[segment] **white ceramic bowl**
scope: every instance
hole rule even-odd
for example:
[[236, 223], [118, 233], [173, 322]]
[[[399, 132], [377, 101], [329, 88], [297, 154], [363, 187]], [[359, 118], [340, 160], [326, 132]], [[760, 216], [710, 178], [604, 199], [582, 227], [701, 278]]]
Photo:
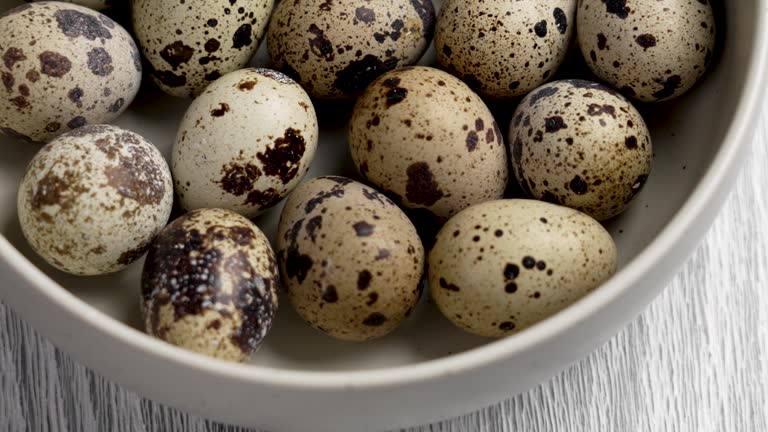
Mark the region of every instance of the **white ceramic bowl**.
[[[312, 331], [283, 303], [275, 327], [251, 365], [224, 363], [170, 346], [143, 334], [138, 310], [141, 261], [123, 272], [109, 277], [77, 278], [57, 272], [33, 254], [20, 233], [15, 206], [16, 188], [25, 167], [39, 147], [0, 137], [3, 156], [0, 165], [0, 295], [13, 309], [59, 347], [108, 378], [157, 401], [224, 422], [263, 427], [274, 430], [359, 430], [393, 428], [458, 415], [523, 391], [543, 381], [603, 343], [648, 304], [687, 257], [714, 219], [746, 156], [759, 109], [766, 63], [766, 0], [721, 1], [725, 12], [724, 50], [704, 84], [680, 100], [644, 108], [653, 133], [656, 156], [654, 171], [639, 199], [628, 212], [608, 225], [620, 248], [620, 270], [609, 282], [567, 310], [513, 337], [493, 342], [469, 336], [452, 327], [426, 299], [408, 322], [387, 338], [362, 345], [338, 342]], [[132, 108], [116, 123], [145, 135], [167, 154], [188, 101], [166, 98], [147, 84]], [[320, 106], [322, 135], [318, 158], [309, 176], [329, 173], [354, 174], [346, 146], [347, 107]], [[266, 232], [274, 236], [277, 210], [258, 221]], [[1, 11], [21, 2], [0, 0]], [[254, 62], [263, 64], [264, 51]]]

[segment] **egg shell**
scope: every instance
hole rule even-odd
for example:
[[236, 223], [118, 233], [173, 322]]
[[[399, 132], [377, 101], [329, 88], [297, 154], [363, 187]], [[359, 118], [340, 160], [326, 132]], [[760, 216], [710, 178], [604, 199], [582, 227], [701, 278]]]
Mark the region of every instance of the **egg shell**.
[[40, 2], [19, 6], [5, 13], [0, 19], [0, 96], [0, 129], [4, 134], [31, 142], [44, 143], [62, 133], [88, 124], [109, 123], [120, 115], [134, 99], [141, 82], [141, 63], [137, 47], [126, 30], [106, 16], [85, 7], [59, 2]]
[[520, 1], [446, 0], [437, 21], [435, 41], [438, 64], [463, 80], [474, 90], [486, 98], [498, 100], [506, 100], [525, 95], [552, 77], [558, 69], [565, 58], [573, 32], [576, 4], [576, 0], [540, 1]]
[[432, 298], [442, 313], [457, 326], [475, 334], [490, 337], [503, 337], [517, 332], [553, 315], [576, 301], [606, 281], [616, 270], [617, 250], [609, 233], [596, 221], [583, 213], [553, 204], [530, 200], [499, 200], [473, 206], [452, 218], [438, 234], [437, 241], [429, 256], [429, 281]]
[[307, 172], [316, 152], [318, 135], [317, 118], [310, 98], [300, 86], [282, 73], [265, 69], [243, 69], [226, 75], [212, 84], [190, 106], [181, 123], [172, 155], [172, 168], [180, 204], [186, 209], [217, 207], [229, 209], [252, 218], [273, 206], [297, 185]]
[[513, 117], [509, 135], [513, 173], [521, 187], [530, 197], [574, 208], [584, 212], [599, 220], [606, 220], [623, 212], [642, 189], [651, 173], [653, 151], [650, 133], [640, 114], [629, 101], [613, 90], [600, 84], [581, 80], [563, 80], [547, 84], [534, 91], [520, 103]]
[[34, 250], [53, 266], [70, 273], [80, 275], [92, 275], [110, 273], [120, 270], [143, 255], [153, 238], [167, 223], [172, 208], [173, 192], [170, 170], [159, 151], [141, 136], [114, 126], [104, 125], [89, 125], [62, 135], [41, 149], [28, 166], [18, 192], [18, 215], [23, 233]]
[[228, 0], [134, 0], [132, 4], [132, 17], [137, 38], [145, 57], [152, 66], [151, 75], [158, 86], [167, 93], [174, 96], [197, 96], [213, 81], [228, 73], [246, 66], [257, 50], [266, 28], [274, 4], [274, 0], [241, 0], [236, 2]]
[[297, 80], [313, 97], [329, 99], [349, 99], [357, 96], [376, 78], [386, 72], [397, 68], [414, 64], [419, 60], [431, 42], [434, 31], [435, 16], [434, 7], [431, 0], [398, 0], [380, 1], [340, 0], [304, 0], [299, 2], [282, 1], [277, 7], [270, 22], [267, 36], [269, 53], [276, 67]]
[[703, 75], [712, 60], [716, 42], [715, 20], [711, 4], [705, 0], [673, 0], [661, 2], [657, 0], [624, 0], [620, 1], [584, 0], [579, 3], [578, 14], [578, 42], [587, 64], [596, 75], [626, 95], [642, 101], [652, 102], [668, 100], [682, 95], [692, 88]]
[[278, 258], [289, 299], [298, 313], [315, 328], [338, 339], [353, 341], [363, 341], [381, 337], [393, 331], [411, 312], [420, 298], [422, 287], [420, 283], [424, 268], [424, 251], [415, 228], [401, 210], [384, 196], [371, 188], [343, 177], [320, 177], [302, 184], [287, 200], [279, 224], [277, 246]]
[[158, 236], [149, 251], [142, 276], [142, 307], [147, 333], [175, 345], [219, 359], [240, 362], [247, 360], [258, 348], [269, 331], [278, 306], [279, 275], [274, 254], [266, 237], [252, 222], [235, 213], [221, 209], [202, 209], [188, 213], [169, 224]]
[[508, 166], [503, 137], [491, 113], [481, 99], [458, 79], [443, 71], [426, 67], [411, 67], [389, 72], [375, 81], [358, 100], [354, 109], [349, 129], [352, 158], [363, 176], [404, 206], [429, 212], [443, 221], [452, 215], [473, 204], [502, 197], [508, 181]]
[[[102, 10], [121, 3], [126, 0], [58, 0], [67, 3], [72, 3], [86, 7], [96, 10]], [[37, 2], [42, 0], [32, 0], [32, 2]], [[30, 0], [26, 0], [27, 2], [31, 2]]]

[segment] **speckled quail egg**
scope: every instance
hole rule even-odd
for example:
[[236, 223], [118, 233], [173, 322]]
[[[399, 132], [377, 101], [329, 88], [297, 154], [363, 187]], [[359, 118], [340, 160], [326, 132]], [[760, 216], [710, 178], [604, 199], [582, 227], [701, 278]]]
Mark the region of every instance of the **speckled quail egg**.
[[129, 34], [121, 27], [106, 16], [85, 7], [59, 2], [40, 2], [17, 7], [0, 17], [0, 79], [2, 83], [0, 90], [0, 131], [8, 135], [29, 141], [43, 143], [62, 133], [88, 124], [109, 123], [122, 113], [133, 100], [140, 86], [142, 70], [138, 51]]
[[373, 189], [343, 177], [321, 177], [302, 184], [287, 200], [279, 224], [277, 247], [282, 276], [290, 301], [298, 313], [315, 328], [336, 338], [352, 341], [363, 341], [381, 337], [392, 331], [411, 313], [421, 294], [421, 280], [424, 264], [424, 251], [415, 228], [401, 210], [387, 198]]
[[181, 205], [186, 209], [217, 207], [229, 209], [249, 217], [254, 217], [277, 203], [301, 181], [314, 157], [317, 146], [318, 126], [316, 115], [310, 98], [300, 86], [282, 73], [265, 69], [243, 69], [226, 75], [213, 83], [192, 104], [182, 120], [172, 155], [172, 168]]
[[[96, 10], [102, 10], [121, 3], [127, 0], [57, 0], [64, 2], [77, 4], [86, 7]], [[25, 0], [28, 2], [38, 2], [44, 0]]]
[[438, 64], [465, 81], [471, 88], [485, 97], [500, 100], [523, 96], [553, 76], [566, 56], [573, 31], [576, 0], [540, 1], [504, 1], [488, 2], [481, 0], [446, 0], [437, 21], [435, 41]]
[[229, 0], [133, 0], [132, 5], [132, 18], [138, 41], [144, 55], [152, 66], [151, 75], [160, 88], [172, 96], [198, 96], [209, 83], [230, 72], [245, 67], [256, 52], [267, 25], [275, 0], [241, 0], [236, 2]]
[[593, 82], [578, 80], [564, 80], [547, 84], [534, 91], [521, 102], [513, 117], [509, 137], [514, 175], [522, 188], [529, 196], [580, 210], [599, 220], [606, 220], [623, 212], [643, 187], [651, 171], [652, 153], [651, 136], [641, 116], [631, 103], [612, 89]]
[[620, 1], [584, 0], [579, 3], [578, 14], [578, 39], [580, 47], [588, 65], [596, 75], [627, 95], [643, 101], [655, 102], [675, 98], [687, 92], [703, 75], [711, 62], [716, 42], [715, 20], [711, 4], [706, 0], [673, 0], [661, 2], [657, 0], [624, 0]]
[[349, 129], [352, 157], [362, 175], [402, 205], [434, 214], [439, 220], [443, 220], [473, 204], [502, 197], [507, 183], [508, 175], [507, 157], [502, 135], [491, 113], [481, 99], [457, 78], [440, 70], [424, 67], [412, 67], [389, 72], [370, 85], [359, 99], [354, 109]]
[[378, 1], [344, 0], [307, 0], [299, 2], [284, 1], [278, 5], [270, 22], [267, 36], [269, 52], [276, 67], [300, 82], [314, 98], [349, 99], [357, 96], [378, 76], [393, 69], [414, 64], [418, 61], [430, 43], [434, 31], [435, 11], [431, 0], [400, 0]]
[[490, 337], [502, 337], [524, 329], [562, 310], [607, 280], [616, 270], [617, 251], [611, 236], [597, 221], [578, 211], [548, 203], [529, 200], [498, 200], [473, 206], [452, 218], [438, 234], [437, 241], [429, 256], [429, 281], [432, 298], [442, 313], [457, 326], [475, 334]]
[[147, 333], [175, 345], [219, 359], [242, 362], [257, 350], [270, 329], [278, 306], [277, 292], [279, 284], [279, 275], [274, 254], [266, 237], [252, 222], [237, 214], [223, 209], [201, 209], [187, 214], [175, 220], [160, 233], [150, 249], [146, 260], [142, 277], [142, 307]]
[[171, 173], [160, 152], [150, 143], [137, 134], [110, 125], [88, 125], [60, 136], [41, 149], [28, 166], [18, 192], [18, 214], [23, 233], [34, 250], [53, 266], [72, 274], [93, 275], [114, 272], [123, 268], [143, 255], [153, 238], [167, 222], [171, 211], [173, 196]]

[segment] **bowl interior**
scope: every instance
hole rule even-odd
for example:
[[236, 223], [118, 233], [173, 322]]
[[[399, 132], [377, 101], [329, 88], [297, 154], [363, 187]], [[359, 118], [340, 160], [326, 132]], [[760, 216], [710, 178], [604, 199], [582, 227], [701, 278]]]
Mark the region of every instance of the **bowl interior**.
[[[655, 157], [653, 172], [643, 191], [628, 211], [606, 224], [618, 244], [620, 267], [625, 266], [654, 239], [680, 208], [704, 174], [720, 147], [738, 104], [749, 63], [755, 28], [748, 7], [739, 9], [730, 4], [716, 8], [720, 17], [721, 49], [706, 80], [686, 96], [667, 103], [639, 106], [652, 132]], [[313, 330], [300, 319], [283, 298], [273, 330], [252, 363], [282, 369], [313, 371], [332, 370], [336, 371], [370, 369], [406, 365], [447, 356], [485, 344], [490, 340], [471, 336], [455, 328], [439, 314], [427, 295], [422, 300], [418, 309], [397, 331], [385, 338], [362, 345], [336, 341]], [[122, 272], [108, 276], [83, 278], [66, 275], [49, 266], [31, 250], [21, 233], [16, 213], [16, 190], [25, 168], [39, 147], [0, 136], [0, 145], [6, 152], [0, 162], [0, 233], [51, 278], [92, 307], [129, 326], [142, 329], [139, 307], [139, 281], [143, 259]], [[141, 92], [129, 109], [115, 124], [136, 131], [150, 140], [168, 157], [181, 118], [190, 101], [165, 96], [146, 78]], [[346, 123], [352, 108], [348, 105], [316, 103], [321, 125], [320, 141], [316, 159], [307, 178], [328, 174], [338, 174], [358, 178], [347, 148]], [[558, 77], [587, 77], [576, 46], [569, 60], [560, 72]], [[254, 221], [274, 240], [281, 205]], [[491, 106], [503, 131], [507, 129], [514, 105]], [[268, 58], [263, 45], [251, 64], [268, 67]], [[0, 0], [0, 12], [22, 3], [15, 0]], [[428, 52], [421, 64], [430, 64], [434, 56]]]

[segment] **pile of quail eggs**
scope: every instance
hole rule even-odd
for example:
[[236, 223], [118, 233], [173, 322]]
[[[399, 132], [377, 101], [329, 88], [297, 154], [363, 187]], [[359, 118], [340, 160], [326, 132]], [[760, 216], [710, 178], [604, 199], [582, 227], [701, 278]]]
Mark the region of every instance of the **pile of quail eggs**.
[[[409, 317], [428, 283], [434, 304], [454, 325], [484, 337], [512, 335], [562, 310], [605, 282], [616, 271], [617, 247], [601, 223], [627, 210], [650, 176], [653, 152], [650, 132], [634, 104], [662, 102], [685, 94], [702, 78], [713, 57], [716, 31], [712, 5], [704, 0], [538, 0], [514, 1], [444, 0], [438, 16], [431, 0], [282, 0], [105, 0], [72, 0], [68, 2], [37, 1], [19, 6], [0, 16], [0, 130], [23, 145], [43, 145], [28, 166], [18, 191], [18, 214], [24, 235], [36, 252], [57, 269], [80, 276], [117, 272], [146, 255], [140, 286], [146, 332], [175, 345], [222, 359], [245, 362], [266, 337], [278, 310], [279, 292], [308, 324], [329, 336], [353, 342], [384, 337]], [[143, 70], [168, 95], [192, 99], [176, 134], [170, 165], [151, 143], [135, 132], [108, 125], [130, 106], [141, 85]], [[318, 150], [319, 126], [313, 100], [355, 104], [349, 122], [349, 149], [362, 181], [333, 176], [304, 180]], [[272, 244], [251, 220], [285, 199], [276, 244]], [[560, 67], [577, 44], [593, 80], [571, 79]], [[273, 69], [245, 68], [265, 36]], [[106, 15], [112, 6], [130, 10], [132, 29], [126, 29]], [[509, 125], [500, 126], [486, 103], [515, 110]], [[433, 67], [415, 66], [434, 39], [437, 60]], [[174, 203], [185, 212], [169, 224]], [[510, 182], [525, 196], [510, 197]]]

